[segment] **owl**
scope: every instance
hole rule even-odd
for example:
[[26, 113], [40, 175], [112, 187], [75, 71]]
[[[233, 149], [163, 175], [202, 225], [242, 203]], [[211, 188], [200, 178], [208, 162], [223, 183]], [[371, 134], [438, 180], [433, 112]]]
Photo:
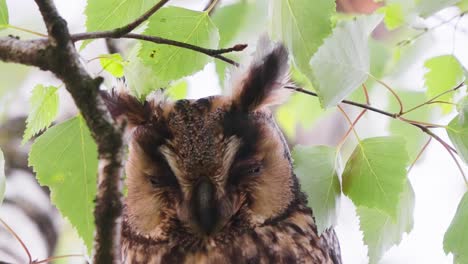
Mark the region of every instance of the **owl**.
[[122, 228], [122, 256], [125, 263], [318, 263], [336, 264], [341, 263], [339, 243], [332, 228], [318, 235], [312, 211], [307, 205], [307, 200], [293, 171], [291, 155], [286, 142], [268, 107], [280, 103], [288, 95], [284, 86], [288, 81], [288, 53], [283, 45], [261, 40], [252, 64], [233, 82], [231, 96], [214, 96], [193, 100], [180, 100], [173, 102], [155, 96], [142, 102], [125, 92], [104, 93], [103, 98], [115, 120], [126, 120], [129, 137], [129, 148], [126, 170], [128, 193], [126, 197]]

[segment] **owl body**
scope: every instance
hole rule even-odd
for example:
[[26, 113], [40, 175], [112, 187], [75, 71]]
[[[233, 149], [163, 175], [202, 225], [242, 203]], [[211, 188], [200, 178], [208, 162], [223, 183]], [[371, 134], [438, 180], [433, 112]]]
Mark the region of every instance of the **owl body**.
[[284, 46], [261, 41], [254, 61], [243, 76], [235, 81], [232, 96], [216, 96], [193, 100], [166, 101], [158, 97], [142, 102], [125, 93], [104, 94], [103, 98], [114, 118], [126, 120], [130, 134], [129, 151], [126, 169], [128, 191], [122, 233], [122, 256], [126, 263], [341, 263], [338, 241], [332, 229], [318, 236], [312, 212], [294, 174], [289, 149], [268, 107], [283, 100], [288, 74], [287, 53]]

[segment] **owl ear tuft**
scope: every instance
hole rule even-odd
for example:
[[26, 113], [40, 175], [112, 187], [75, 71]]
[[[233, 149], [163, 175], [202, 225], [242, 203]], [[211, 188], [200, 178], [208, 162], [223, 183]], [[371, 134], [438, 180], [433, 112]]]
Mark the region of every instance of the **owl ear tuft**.
[[130, 128], [134, 126], [142, 125], [150, 121], [152, 113], [151, 107], [147, 101], [141, 102], [135, 97], [131, 95], [124, 91], [116, 91], [114, 88], [111, 92], [104, 91], [100, 91], [101, 98], [102, 98], [113, 118], [117, 121], [121, 121], [126, 120]]
[[279, 104], [286, 100], [290, 91], [282, 88], [287, 84], [289, 78], [288, 73], [289, 69], [288, 60], [288, 54], [287, 49], [281, 44], [272, 43], [268, 38], [262, 37], [257, 44], [257, 50], [254, 55], [254, 60], [241, 80], [234, 88], [233, 98], [234, 104], [244, 111], [252, 111], [265, 106]]

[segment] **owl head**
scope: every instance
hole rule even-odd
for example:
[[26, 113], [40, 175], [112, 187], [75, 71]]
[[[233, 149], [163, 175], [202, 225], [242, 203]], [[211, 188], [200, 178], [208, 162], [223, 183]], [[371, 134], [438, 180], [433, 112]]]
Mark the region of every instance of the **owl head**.
[[180, 100], [173, 102], [154, 97], [143, 102], [124, 92], [107, 94], [103, 97], [114, 118], [126, 120], [130, 136], [128, 159], [126, 163], [128, 194], [126, 201], [126, 219], [138, 233], [157, 238], [166, 237], [181, 230], [193, 236], [202, 238], [241, 228], [253, 228], [275, 218], [281, 217], [298, 196], [298, 184], [293, 172], [288, 147], [272, 116], [269, 106], [277, 104], [285, 98], [285, 85], [288, 78], [288, 55], [284, 45], [260, 42], [251, 64], [232, 85], [232, 94], [228, 96], [213, 96], [196, 100]]

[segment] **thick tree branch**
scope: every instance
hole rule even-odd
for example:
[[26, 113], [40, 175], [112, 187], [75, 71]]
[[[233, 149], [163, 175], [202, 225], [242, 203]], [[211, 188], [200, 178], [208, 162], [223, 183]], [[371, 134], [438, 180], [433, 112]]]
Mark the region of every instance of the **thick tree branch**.
[[48, 45], [49, 45], [48, 41], [44, 39], [40, 40], [22, 41], [13, 37], [0, 37], [0, 60], [7, 62], [11, 62], [23, 64], [25, 65], [36, 66], [44, 70], [48, 70], [49, 66], [47, 54], [49, 51]]
[[48, 70], [52, 72], [63, 81], [84, 118], [98, 146], [100, 165], [98, 188], [95, 211], [96, 227], [95, 252], [94, 263], [120, 263], [120, 217], [122, 209], [120, 177], [122, 173], [122, 142], [120, 130], [115, 127], [112, 119], [98, 93], [102, 78], [94, 79], [89, 75], [80, 63], [79, 57], [69, 33], [66, 22], [58, 13], [52, 0], [35, 0], [39, 8], [49, 34], [47, 39], [23, 41], [13, 38], [0, 38], [0, 60], [36, 66], [44, 70]]

